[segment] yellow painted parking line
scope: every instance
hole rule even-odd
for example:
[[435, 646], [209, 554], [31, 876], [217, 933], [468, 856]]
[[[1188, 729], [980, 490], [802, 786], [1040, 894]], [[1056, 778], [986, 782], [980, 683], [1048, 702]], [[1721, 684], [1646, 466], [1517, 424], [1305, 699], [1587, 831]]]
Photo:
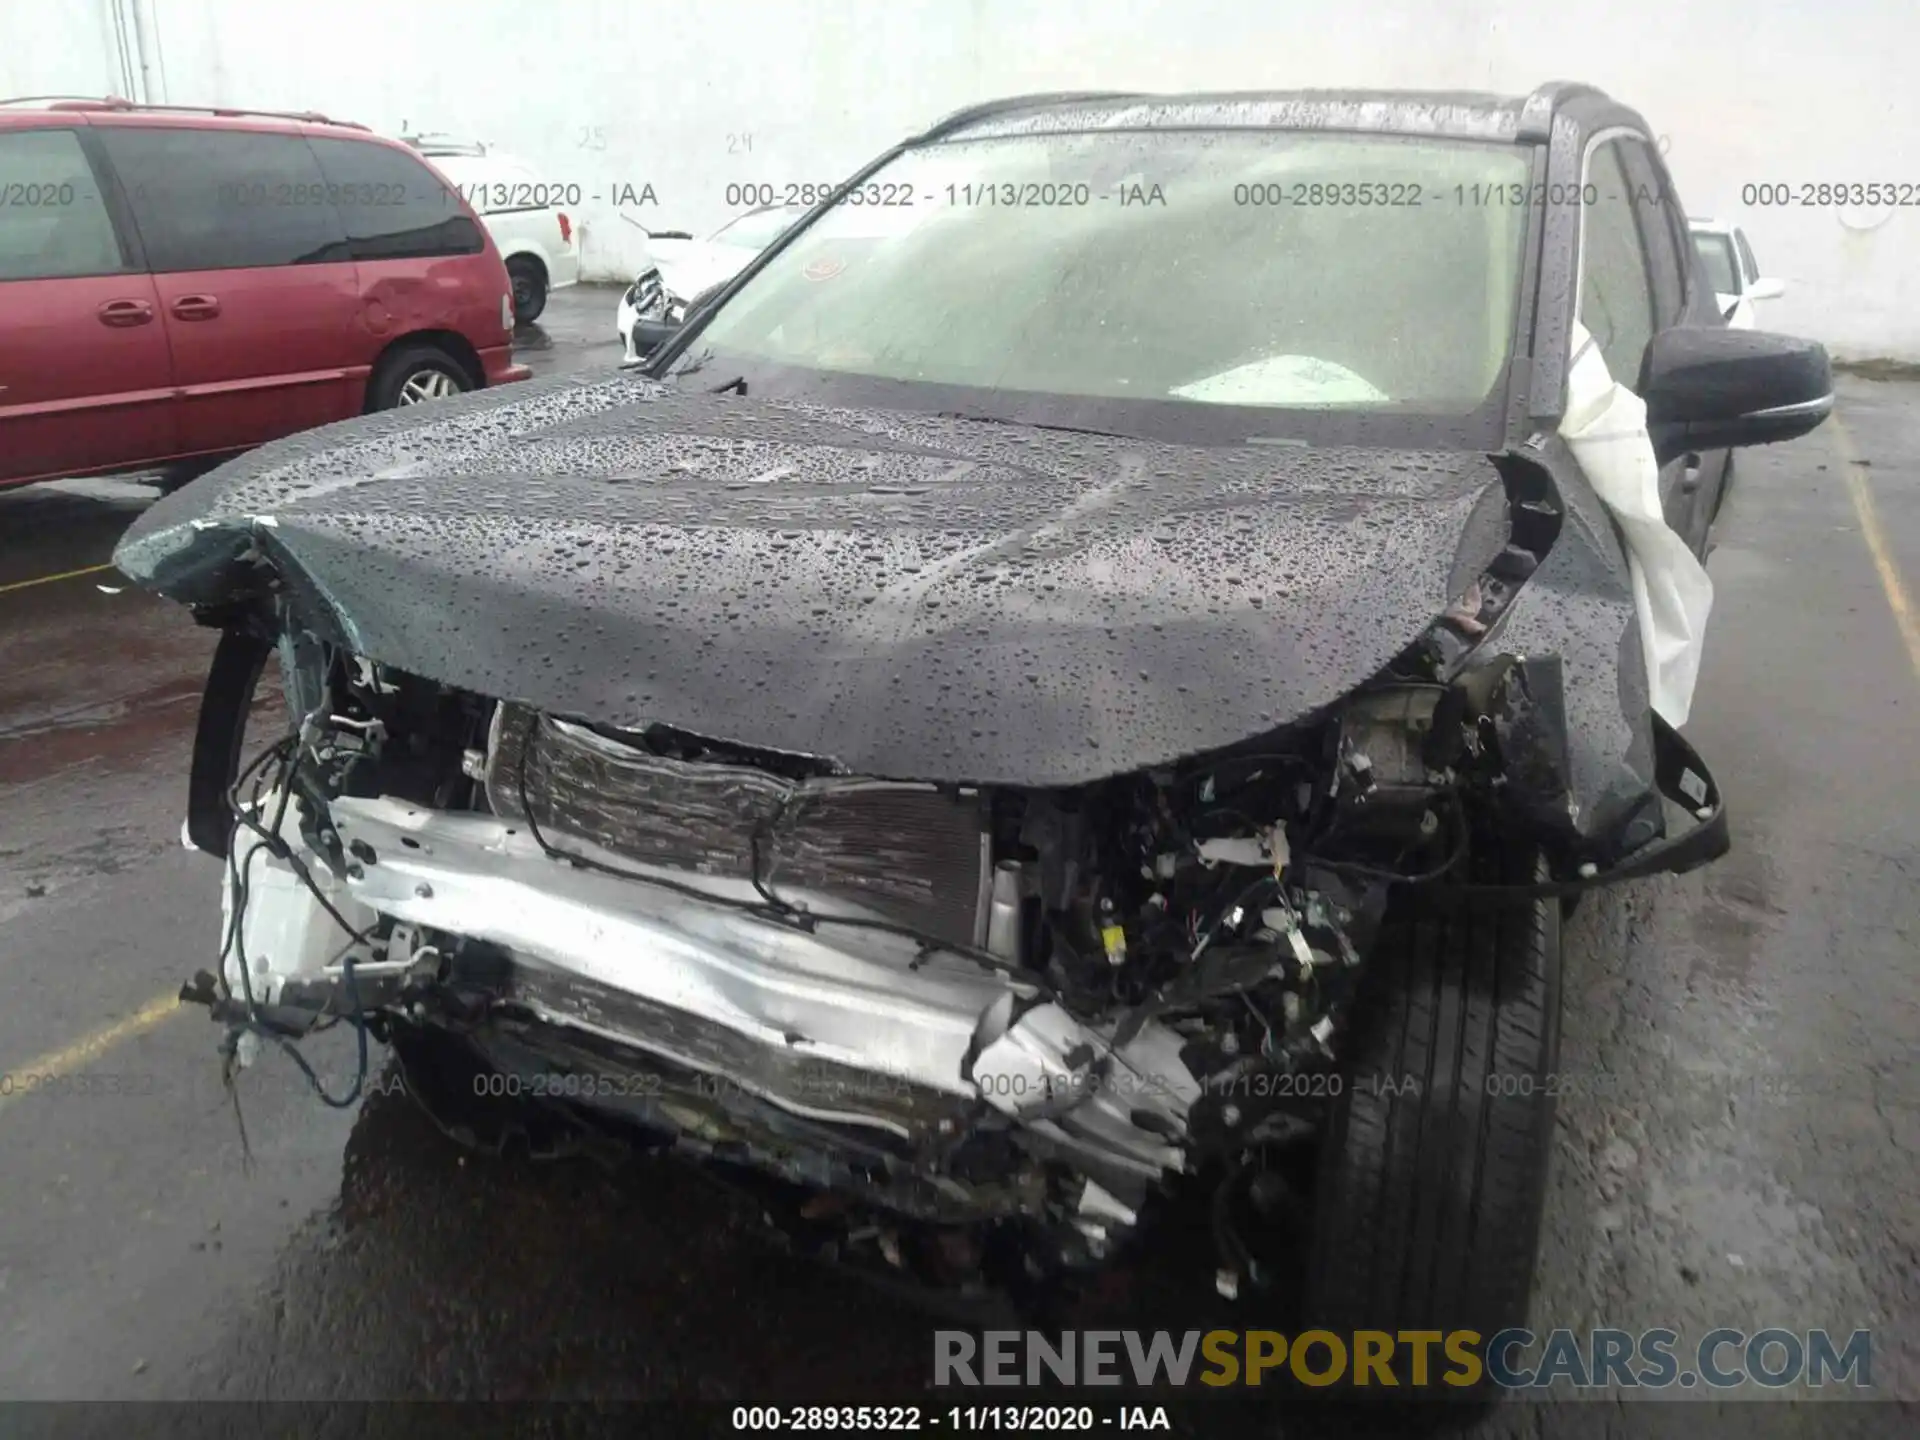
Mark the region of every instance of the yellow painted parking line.
[[179, 1010], [181, 1002], [177, 994], [169, 994], [152, 1000], [132, 1015], [98, 1030], [62, 1048], [42, 1055], [4, 1073], [4, 1079], [10, 1082], [0, 1089], [0, 1108], [4, 1108], [10, 1101], [44, 1086], [48, 1080], [73, 1074], [123, 1041], [154, 1028]]
[[12, 591], [97, 573], [115, 568], [110, 562], [86, 567], [28, 580], [0, 584], [0, 594]]
[[1850, 497], [1897, 626], [1905, 643], [1916, 678], [1920, 678], [1920, 619], [1895, 561], [1879, 519], [1873, 493], [1849, 433], [1836, 410], [1828, 419], [1842, 460]]

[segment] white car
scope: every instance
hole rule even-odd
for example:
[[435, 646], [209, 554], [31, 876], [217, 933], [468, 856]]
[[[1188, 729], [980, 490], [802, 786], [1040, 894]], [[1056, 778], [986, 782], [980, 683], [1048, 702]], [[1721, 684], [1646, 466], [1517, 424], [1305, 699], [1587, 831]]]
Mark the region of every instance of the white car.
[[1716, 292], [1717, 302], [1731, 329], [1757, 329], [1754, 301], [1777, 298], [1785, 292], [1784, 282], [1776, 278], [1761, 278], [1750, 244], [1738, 225], [1710, 219], [1692, 219], [1689, 223], [1698, 256]]
[[529, 163], [492, 150], [484, 144], [435, 135], [402, 137], [445, 175], [481, 218], [506, 264], [512, 287], [515, 322], [528, 324], [543, 312], [549, 292], [578, 283], [580, 258], [570, 211], [582, 204], [580, 185], [546, 181]]
[[763, 207], [737, 216], [703, 241], [677, 232], [651, 232], [648, 237], [649, 264], [621, 298], [616, 315], [616, 330], [625, 348], [625, 362], [637, 362], [679, 324], [694, 301], [731, 279], [810, 207], [796, 205]]

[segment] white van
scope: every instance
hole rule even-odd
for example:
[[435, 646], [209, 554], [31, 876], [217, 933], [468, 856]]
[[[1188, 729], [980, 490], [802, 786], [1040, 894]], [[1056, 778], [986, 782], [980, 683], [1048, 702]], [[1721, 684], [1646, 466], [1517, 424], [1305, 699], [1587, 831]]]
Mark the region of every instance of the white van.
[[1708, 218], [1691, 218], [1689, 224], [1698, 256], [1715, 291], [1717, 303], [1730, 329], [1757, 329], [1755, 302], [1779, 297], [1786, 290], [1782, 279], [1761, 276], [1748, 239], [1739, 225]]
[[511, 282], [516, 324], [530, 323], [542, 313], [549, 291], [578, 283], [579, 251], [570, 209], [577, 210], [582, 200], [580, 184], [543, 179], [531, 164], [477, 143], [434, 134], [401, 137], [447, 176], [480, 217], [504, 259]]

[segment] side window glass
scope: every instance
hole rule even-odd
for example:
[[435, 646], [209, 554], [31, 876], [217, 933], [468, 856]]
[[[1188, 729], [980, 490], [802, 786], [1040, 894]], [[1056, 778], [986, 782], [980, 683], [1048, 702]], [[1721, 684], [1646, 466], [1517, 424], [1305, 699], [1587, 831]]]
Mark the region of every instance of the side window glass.
[[1643, 357], [1654, 330], [1653, 297], [1634, 207], [1634, 194], [1622, 166], [1616, 143], [1610, 142], [1597, 147], [1591, 154], [1586, 178], [1596, 190], [1595, 202], [1584, 211], [1580, 252], [1581, 276], [1579, 318], [1600, 348], [1613, 379], [1631, 388], [1638, 384]]
[[1652, 290], [1656, 330], [1679, 324], [1686, 316], [1688, 283], [1694, 269], [1690, 228], [1672, 191], [1671, 182], [1651, 146], [1634, 139], [1623, 138], [1612, 143], [1619, 156], [1624, 173], [1632, 187], [1632, 208], [1638, 224]]
[[1735, 272], [1732, 246], [1725, 235], [1704, 233], [1695, 237], [1696, 250], [1709, 282], [1716, 294], [1738, 295], [1742, 289]]
[[1743, 272], [1749, 284], [1759, 278], [1759, 270], [1749, 243], [1743, 231], [1737, 229], [1734, 233], [1736, 243], [1740, 254]]
[[94, 174], [77, 136], [72, 130], [0, 131], [0, 281], [75, 277], [119, 273], [127, 266]]
[[398, 149], [368, 142], [316, 137], [310, 142], [345, 222], [355, 260], [369, 260], [473, 254], [485, 248], [481, 232], [450, 188], [427, 166]]
[[135, 128], [103, 125], [98, 132], [129, 197], [152, 270], [165, 272], [277, 266], [345, 260], [344, 236], [317, 166], [299, 136], [190, 128]]

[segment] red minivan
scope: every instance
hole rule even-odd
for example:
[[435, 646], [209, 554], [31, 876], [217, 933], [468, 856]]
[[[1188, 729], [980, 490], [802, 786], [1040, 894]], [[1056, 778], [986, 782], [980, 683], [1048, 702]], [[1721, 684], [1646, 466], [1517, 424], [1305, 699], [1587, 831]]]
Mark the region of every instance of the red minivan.
[[408, 147], [322, 116], [140, 106], [112, 98], [23, 107], [0, 101], [0, 485], [134, 468], [191, 473], [228, 454], [317, 425], [529, 376], [511, 357], [512, 287], [497, 249], [458, 192]]

